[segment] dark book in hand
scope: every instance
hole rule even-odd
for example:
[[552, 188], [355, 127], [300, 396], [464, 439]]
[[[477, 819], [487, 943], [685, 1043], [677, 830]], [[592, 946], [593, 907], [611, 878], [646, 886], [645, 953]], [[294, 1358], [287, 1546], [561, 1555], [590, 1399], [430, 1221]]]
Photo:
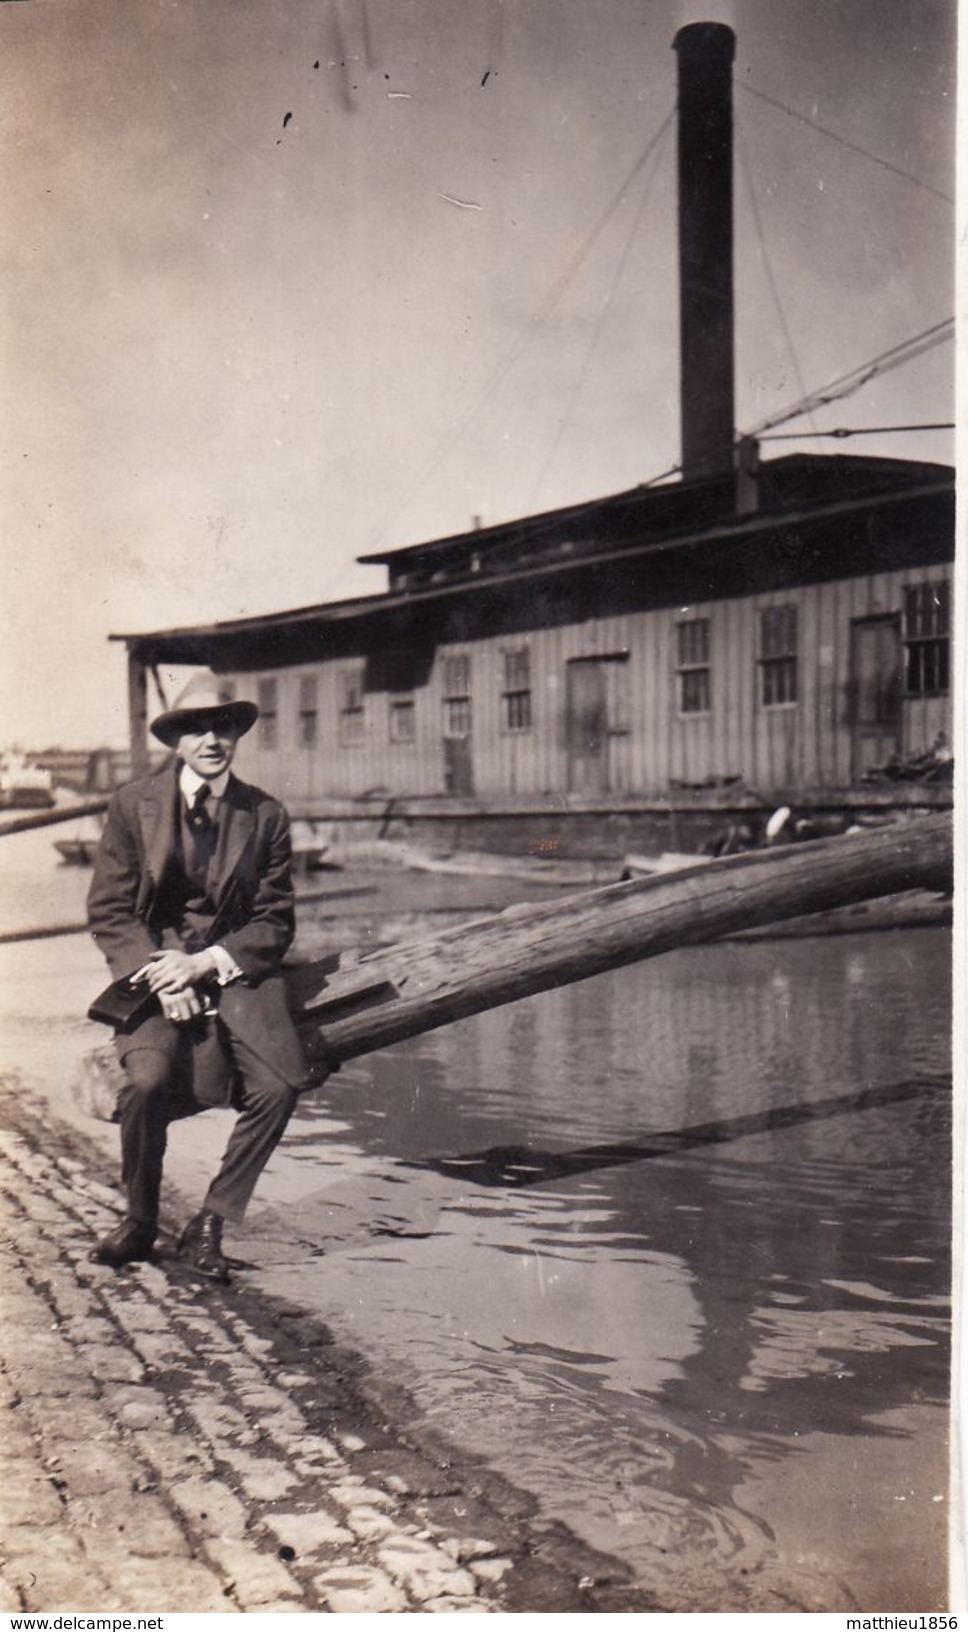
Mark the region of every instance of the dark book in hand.
[[114, 982], [101, 992], [88, 1009], [88, 1018], [111, 1026], [117, 1031], [129, 1031], [154, 1012], [161, 1012], [156, 996], [144, 982], [135, 982], [131, 976], [126, 976]]

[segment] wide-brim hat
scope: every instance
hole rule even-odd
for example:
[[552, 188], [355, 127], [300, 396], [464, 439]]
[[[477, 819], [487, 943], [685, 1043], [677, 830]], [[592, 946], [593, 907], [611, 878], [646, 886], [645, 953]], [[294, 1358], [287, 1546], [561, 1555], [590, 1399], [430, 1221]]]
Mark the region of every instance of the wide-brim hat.
[[167, 747], [174, 747], [185, 732], [205, 729], [221, 722], [232, 725], [241, 736], [252, 727], [259, 715], [259, 709], [253, 701], [236, 699], [227, 685], [210, 674], [202, 674], [192, 678], [183, 689], [172, 706], [151, 722], [150, 732]]

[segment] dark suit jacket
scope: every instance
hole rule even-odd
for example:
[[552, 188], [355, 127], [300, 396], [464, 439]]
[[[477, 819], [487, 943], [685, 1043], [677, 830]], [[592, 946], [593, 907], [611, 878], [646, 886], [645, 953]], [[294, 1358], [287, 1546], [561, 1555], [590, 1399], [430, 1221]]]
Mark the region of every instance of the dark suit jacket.
[[[287, 1083], [304, 1087], [309, 1076], [287, 1005], [280, 964], [293, 939], [295, 925], [288, 815], [281, 804], [262, 791], [230, 776], [220, 805], [218, 843], [209, 879], [217, 913], [212, 939], [225, 947], [246, 977], [222, 988], [218, 1010], [224, 1024]], [[172, 874], [178, 868], [177, 833], [180, 764], [176, 761], [158, 774], [120, 788], [110, 802], [88, 897], [89, 926], [116, 980], [144, 965], [162, 943], [162, 933], [172, 925], [171, 898]]]

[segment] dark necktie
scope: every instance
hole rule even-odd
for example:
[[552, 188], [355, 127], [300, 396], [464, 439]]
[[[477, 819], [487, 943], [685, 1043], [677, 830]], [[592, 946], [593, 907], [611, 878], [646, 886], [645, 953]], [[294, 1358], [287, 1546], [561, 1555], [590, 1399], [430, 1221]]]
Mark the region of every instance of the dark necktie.
[[189, 826], [194, 832], [199, 833], [207, 832], [212, 827], [211, 814], [206, 805], [212, 795], [212, 790], [208, 783], [203, 782], [196, 791], [188, 811], [187, 816]]

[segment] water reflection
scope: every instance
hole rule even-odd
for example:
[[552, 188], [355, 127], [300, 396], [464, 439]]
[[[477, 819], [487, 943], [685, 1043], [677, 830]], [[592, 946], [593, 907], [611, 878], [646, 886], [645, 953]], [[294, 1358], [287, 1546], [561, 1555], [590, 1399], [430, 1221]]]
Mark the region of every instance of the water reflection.
[[935, 1092], [949, 1093], [949, 1079], [928, 1079], [920, 1081], [898, 1083], [801, 1104], [781, 1106], [737, 1117], [664, 1132], [645, 1134], [636, 1140], [603, 1144], [562, 1152], [552, 1152], [521, 1146], [497, 1146], [477, 1154], [429, 1159], [417, 1163], [475, 1183], [506, 1188], [565, 1177], [606, 1167], [664, 1157], [705, 1146], [723, 1144], [755, 1134], [790, 1128], [822, 1119], [900, 1102]]
[[[344, 1297], [355, 1332], [405, 1374], [431, 1420], [483, 1451], [592, 1542], [628, 1561], [674, 1608], [775, 1607], [843, 1608], [866, 1600], [919, 1608], [944, 1600], [943, 1518], [948, 1262], [948, 940], [941, 931], [834, 941], [739, 945], [687, 952], [519, 1004], [347, 1067], [327, 1087], [326, 1104], [369, 1164], [355, 1199], [368, 1230], [326, 1261], [319, 1296], [338, 1308]], [[308, 1104], [291, 1161], [333, 1139], [319, 1105]], [[299, 1202], [306, 1239], [318, 1238], [332, 1191]]]

